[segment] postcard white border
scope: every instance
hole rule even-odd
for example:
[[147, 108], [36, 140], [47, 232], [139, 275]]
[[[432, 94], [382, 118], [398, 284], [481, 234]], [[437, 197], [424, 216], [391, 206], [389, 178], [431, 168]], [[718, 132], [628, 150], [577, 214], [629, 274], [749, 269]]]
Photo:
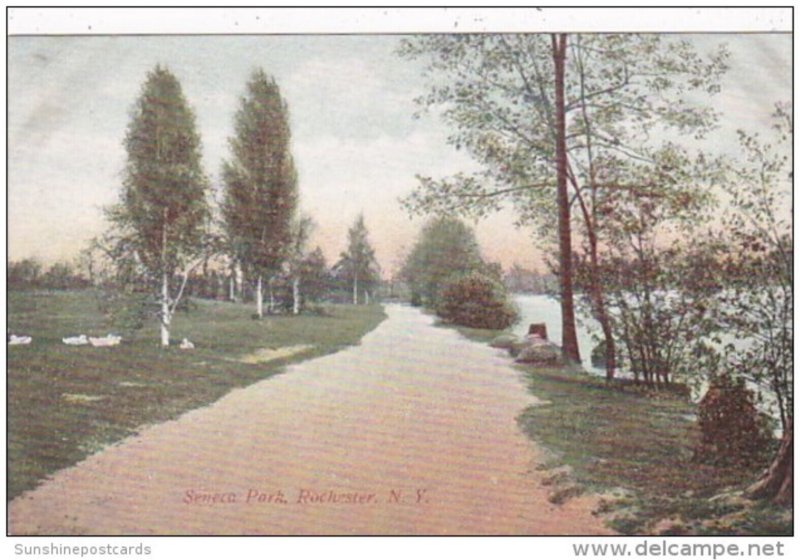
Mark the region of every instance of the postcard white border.
[[[7, 8], [7, 35], [204, 34], [283, 34], [489, 32], [740, 32], [793, 32], [793, 8], [713, 7], [700, 8], [680, 7], [644, 8], [640, 6], [612, 8], [573, 7], [513, 8], [250, 8], [152, 8], [37, 8], [24, 6]], [[15, 558], [14, 544], [45, 546], [50, 542], [74, 546], [100, 546], [112, 541], [117, 545], [147, 543], [154, 553], [143, 558], [289, 558], [345, 555], [349, 558], [445, 558], [455, 555], [471, 558], [537, 559], [574, 558], [572, 543], [627, 543], [630, 550], [640, 543], [668, 540], [660, 536], [625, 539], [591, 538], [537, 538], [521, 537], [497, 539], [359, 538], [169, 538], [24, 538], [4, 537], [3, 547]], [[785, 557], [797, 554], [796, 538], [720, 538], [673, 538], [669, 541], [716, 544], [785, 543]], [[5, 320], [5, 293], [0, 294], [0, 306]], [[4, 252], [6, 239], [4, 226], [0, 232]], [[5, 421], [5, 404], [3, 400], [2, 417]], [[0, 457], [5, 462], [4, 445]], [[4, 197], [2, 212], [6, 216]], [[0, 142], [5, 149], [5, 137]]]

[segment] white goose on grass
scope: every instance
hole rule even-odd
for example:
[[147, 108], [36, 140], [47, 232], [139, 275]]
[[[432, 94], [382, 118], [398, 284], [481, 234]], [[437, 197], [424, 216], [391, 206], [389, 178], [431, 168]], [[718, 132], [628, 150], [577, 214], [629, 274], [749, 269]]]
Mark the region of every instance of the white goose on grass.
[[32, 341], [32, 337], [28, 336], [20, 336], [13, 334], [9, 335], [8, 345], [29, 345]]
[[63, 343], [67, 345], [74, 346], [79, 346], [88, 345], [89, 341], [87, 335], [82, 334], [78, 336], [68, 337], [62, 338]]
[[121, 341], [123, 337], [111, 334], [106, 335], [108, 336], [102, 337], [89, 337], [89, 343], [94, 347], [109, 347], [118, 345]]

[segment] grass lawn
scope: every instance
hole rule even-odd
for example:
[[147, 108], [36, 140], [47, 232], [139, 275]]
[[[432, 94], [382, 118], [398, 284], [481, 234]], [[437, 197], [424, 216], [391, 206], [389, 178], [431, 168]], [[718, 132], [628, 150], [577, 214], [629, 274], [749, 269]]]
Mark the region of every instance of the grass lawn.
[[[59, 292], [13, 292], [8, 292], [8, 327], [11, 333], [34, 336], [30, 346], [8, 346], [8, 500], [35, 486], [47, 475], [75, 463], [105, 446], [135, 433], [142, 426], [172, 419], [187, 411], [214, 402], [235, 387], [243, 387], [281, 372], [286, 365], [336, 351], [356, 343], [386, 317], [380, 305], [361, 306], [329, 305], [330, 316], [277, 316], [254, 322], [252, 305], [196, 300], [197, 308], [177, 314], [172, 331], [173, 347], [161, 349], [155, 321], [115, 348], [72, 347], [62, 344], [61, 337], [79, 335], [101, 336], [109, 332], [91, 291]], [[260, 349], [307, 345], [303, 352], [265, 363], [247, 364], [239, 359]], [[180, 350], [176, 344], [185, 336], [197, 345], [194, 350]]]
[[[552, 460], [541, 467], [553, 473], [547, 481], [555, 484], [551, 499], [558, 496], [559, 488], [567, 492], [587, 491], [610, 496], [605, 502], [610, 526], [622, 534], [654, 533], [787, 535], [792, 533], [792, 511], [768, 504], [753, 503], [737, 497], [735, 493], [754, 481], [758, 473], [722, 469], [692, 462], [693, 449], [699, 435], [694, 418], [696, 404], [672, 395], [648, 396], [604, 381], [572, 368], [545, 369], [518, 365], [531, 392], [548, 404], [527, 407], [518, 417], [519, 426], [533, 440], [552, 454]], [[457, 331], [476, 341], [487, 342], [500, 332], [458, 327]], [[564, 475], [564, 464], [571, 468]]]

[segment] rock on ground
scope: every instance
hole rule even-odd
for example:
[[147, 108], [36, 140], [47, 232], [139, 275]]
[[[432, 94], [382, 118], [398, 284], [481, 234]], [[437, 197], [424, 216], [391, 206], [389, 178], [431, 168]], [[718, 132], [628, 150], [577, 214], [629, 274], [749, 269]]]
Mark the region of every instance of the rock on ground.
[[562, 363], [562, 356], [560, 348], [554, 344], [544, 341], [537, 342], [534, 341], [522, 348], [515, 360], [515, 362], [538, 365], [556, 365]]

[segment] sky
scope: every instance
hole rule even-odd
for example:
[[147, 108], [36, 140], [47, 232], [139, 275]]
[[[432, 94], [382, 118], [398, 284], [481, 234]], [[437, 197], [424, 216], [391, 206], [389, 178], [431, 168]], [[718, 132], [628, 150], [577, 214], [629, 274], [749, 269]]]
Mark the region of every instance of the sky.
[[[415, 175], [441, 177], [476, 168], [467, 155], [447, 145], [448, 127], [434, 113], [416, 118], [414, 98], [426, 91], [421, 63], [401, 59], [394, 53], [402, 37], [390, 35], [303, 35], [299, 36], [156, 36], [10, 37], [8, 47], [8, 260], [34, 257], [45, 263], [73, 259], [91, 238], [104, 232], [102, 208], [117, 200], [126, 156], [122, 143], [133, 106], [147, 74], [157, 64], [166, 65], [178, 78], [195, 113], [203, 145], [203, 166], [213, 185], [218, 187], [221, 162], [229, 155], [227, 142], [232, 133], [234, 114], [251, 72], [259, 67], [275, 77], [289, 106], [293, 151], [298, 171], [302, 211], [312, 216], [317, 225], [311, 244], [320, 245], [331, 263], [345, 247], [347, 229], [362, 211], [385, 276], [391, 274], [413, 242], [423, 220], [408, 218], [397, 201], [416, 187]], [[730, 67], [714, 105], [722, 114], [720, 128], [706, 140], [706, 148], [735, 154], [737, 128], [766, 132], [774, 102], [791, 99], [791, 36], [787, 34], [718, 34], [686, 36], [703, 52], [725, 42], [731, 52]], [[530, 230], [515, 228], [512, 211], [505, 210], [475, 225], [484, 256], [509, 268], [514, 263], [542, 269], [541, 254]]]

